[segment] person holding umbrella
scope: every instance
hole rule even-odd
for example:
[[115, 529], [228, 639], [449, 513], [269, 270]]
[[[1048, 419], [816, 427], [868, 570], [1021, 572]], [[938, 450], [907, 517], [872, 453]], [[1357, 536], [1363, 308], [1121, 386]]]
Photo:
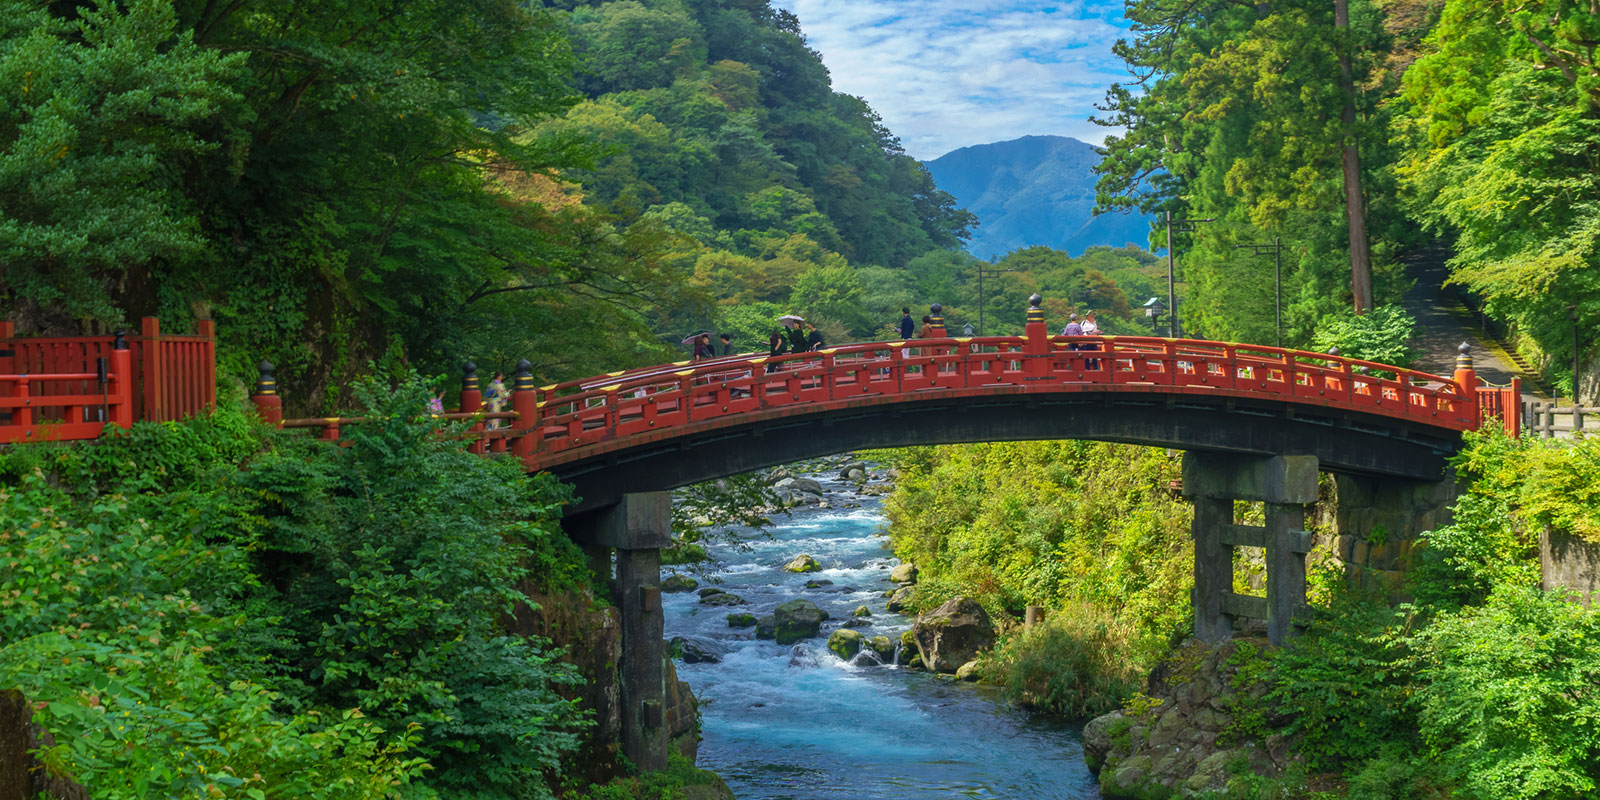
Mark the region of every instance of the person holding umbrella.
[[789, 351], [796, 353], [808, 352], [809, 348], [805, 332], [801, 326], [806, 320], [796, 315], [786, 315], [779, 318], [788, 331]]
[[715, 357], [715, 353], [711, 345], [710, 335], [709, 331], [699, 331], [683, 339], [683, 344], [692, 344], [692, 360], [701, 360]]

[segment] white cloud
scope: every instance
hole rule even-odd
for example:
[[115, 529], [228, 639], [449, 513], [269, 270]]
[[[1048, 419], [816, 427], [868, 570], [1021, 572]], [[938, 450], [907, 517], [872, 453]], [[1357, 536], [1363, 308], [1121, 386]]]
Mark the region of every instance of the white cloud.
[[980, 0], [779, 0], [774, 4], [796, 13], [812, 48], [820, 52], [838, 91], [866, 98], [914, 157], [930, 160], [956, 148], [1033, 134], [1066, 135], [1099, 144], [1110, 130], [1088, 122], [1109, 83], [1127, 78], [1110, 46], [1127, 31], [1121, 3], [1102, 0], [1064, 3]]

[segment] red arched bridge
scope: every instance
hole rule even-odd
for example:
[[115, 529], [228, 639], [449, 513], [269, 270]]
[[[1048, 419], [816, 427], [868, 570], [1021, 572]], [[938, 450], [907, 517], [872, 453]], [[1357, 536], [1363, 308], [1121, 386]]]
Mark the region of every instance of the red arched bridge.
[[[1464, 430], [1476, 429], [1486, 416], [1507, 420], [1520, 407], [1513, 390], [1480, 387], [1464, 352], [1454, 375], [1440, 376], [1328, 354], [1221, 342], [1121, 336], [1051, 337], [1042, 322], [1032, 322], [1023, 336], [963, 337], [855, 344], [779, 356], [739, 356], [643, 368], [535, 388], [524, 363], [506, 412], [481, 413], [481, 393], [472, 374], [464, 382], [461, 412], [444, 416], [477, 419], [475, 449], [514, 454], [533, 471], [548, 471], [575, 485], [580, 501], [569, 514], [608, 505], [627, 493], [658, 491], [783, 463], [852, 449], [984, 441], [1070, 438], [1104, 440], [1240, 455], [1312, 455], [1327, 471], [1438, 481]], [[285, 420], [287, 427], [317, 428], [330, 440], [352, 419]], [[273, 417], [278, 401], [268, 377], [256, 400]]]

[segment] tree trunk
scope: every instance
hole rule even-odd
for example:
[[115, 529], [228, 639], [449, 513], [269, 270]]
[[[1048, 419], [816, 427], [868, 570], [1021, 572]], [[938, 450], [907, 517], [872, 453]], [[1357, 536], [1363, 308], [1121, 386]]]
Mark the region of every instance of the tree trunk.
[[1349, 237], [1349, 251], [1352, 275], [1351, 282], [1355, 313], [1363, 314], [1372, 308], [1372, 296], [1370, 251], [1365, 219], [1366, 213], [1361, 184], [1358, 144], [1355, 129], [1356, 113], [1353, 68], [1347, 37], [1349, 26], [1348, 0], [1335, 0], [1335, 25], [1339, 35], [1338, 40], [1341, 87], [1345, 97], [1342, 119], [1343, 123], [1342, 162]]

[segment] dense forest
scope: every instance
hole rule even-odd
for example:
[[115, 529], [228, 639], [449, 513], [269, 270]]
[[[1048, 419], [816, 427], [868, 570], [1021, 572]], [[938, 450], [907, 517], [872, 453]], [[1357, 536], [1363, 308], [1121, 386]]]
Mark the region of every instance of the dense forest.
[[1408, 284], [1400, 259], [1406, 250], [1441, 239], [1453, 246], [1452, 281], [1513, 332], [1518, 347], [1571, 391], [1576, 329], [1587, 398], [1595, 392], [1595, 325], [1600, 322], [1600, 182], [1600, 67], [1594, 59], [1594, 7], [1556, 0], [1515, 7], [1472, 0], [1253, 4], [1133, 0], [1126, 5], [1133, 35], [1116, 46], [1134, 77], [1108, 92], [1103, 121], [1120, 129], [1108, 140], [1100, 187], [1102, 209], [1135, 208], [1208, 222], [1176, 238], [1189, 288], [1184, 330], [1212, 338], [1270, 342], [1273, 282], [1267, 259], [1241, 257], [1235, 245], [1284, 242], [1286, 341], [1306, 343], [1323, 321], [1357, 305], [1368, 309], [1398, 300]]

